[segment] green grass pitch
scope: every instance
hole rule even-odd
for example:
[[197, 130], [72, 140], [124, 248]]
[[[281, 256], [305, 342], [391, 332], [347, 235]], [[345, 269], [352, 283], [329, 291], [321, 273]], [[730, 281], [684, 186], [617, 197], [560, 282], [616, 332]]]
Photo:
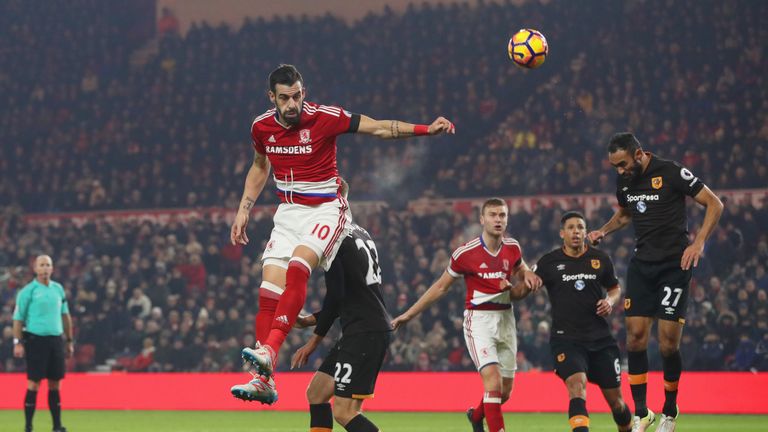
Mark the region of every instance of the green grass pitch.
[[[309, 414], [301, 412], [231, 412], [213, 411], [209, 412], [157, 411], [63, 411], [63, 422], [70, 432], [253, 432], [308, 432]], [[378, 425], [383, 432], [472, 432], [463, 413], [413, 413], [369, 412], [368, 417]], [[768, 416], [728, 415], [681, 415], [677, 432], [709, 431], [768, 432]], [[569, 430], [566, 414], [505, 414], [505, 420], [508, 431], [551, 431], [564, 432]], [[23, 432], [23, 412], [19, 410], [1, 410], [0, 415], [0, 432]], [[616, 430], [609, 415], [594, 413], [590, 430], [607, 432]], [[50, 415], [47, 410], [38, 410], [35, 420], [35, 431], [51, 431]], [[335, 425], [334, 430], [343, 431], [342, 427]]]

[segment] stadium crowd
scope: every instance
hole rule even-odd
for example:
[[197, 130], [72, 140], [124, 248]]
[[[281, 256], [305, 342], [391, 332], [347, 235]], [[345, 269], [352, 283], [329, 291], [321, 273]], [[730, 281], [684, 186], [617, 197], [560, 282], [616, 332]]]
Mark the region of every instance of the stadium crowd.
[[[605, 138], [618, 129], [633, 129], [651, 151], [683, 161], [714, 188], [758, 187], [768, 184], [768, 100], [763, 72], [766, 60], [760, 46], [768, 30], [760, 22], [768, 6], [762, 2], [683, 1], [675, 13], [634, 2], [603, 1], [528, 3], [483, 2], [471, 9], [468, 5], [412, 6], [407, 14], [378, 13], [351, 24], [331, 16], [248, 20], [240, 29], [196, 24], [184, 36], [165, 31], [156, 54], [134, 64], [129, 58], [143, 40], [123, 34], [140, 34], [124, 9], [105, 10], [101, 1], [76, 0], [77, 8], [63, 6], [33, 14], [34, 2], [5, 2], [0, 7], [0, 58], [7, 67], [0, 75], [0, 141], [11, 146], [0, 158], [0, 205], [20, 204], [27, 212], [210, 206], [235, 207], [251, 152], [248, 133], [251, 120], [267, 108], [265, 76], [277, 64], [291, 58], [305, 75], [310, 100], [333, 103], [380, 118], [392, 117], [424, 122], [441, 113], [457, 123], [459, 135], [433, 144], [415, 140], [405, 144], [383, 145], [352, 136], [340, 139], [339, 167], [362, 198], [402, 203], [417, 196], [403, 196], [405, 185], [420, 184], [413, 191], [442, 197], [610, 191], [612, 181], [603, 162]], [[533, 72], [514, 67], [504, 53], [505, 38], [522, 17], [549, 37], [552, 52], [545, 66]], [[263, 202], [277, 202], [270, 192]], [[89, 23], [87, 16], [104, 17]]]
[[[259, 256], [272, 226], [265, 219], [251, 223], [249, 237], [256, 240], [244, 247], [228, 245], [229, 224], [223, 219], [210, 216], [183, 221], [108, 221], [99, 218], [79, 226], [64, 218], [58, 226], [25, 221], [18, 209], [6, 208], [0, 220], [0, 303], [0, 326], [5, 336], [0, 343], [0, 364], [5, 371], [17, 370], [21, 363], [12, 359], [9, 333], [16, 290], [32, 278], [29, 263], [36, 253], [48, 253], [55, 258], [55, 279], [65, 284], [74, 318], [78, 345], [73, 367], [86, 371], [104, 363], [120, 369], [151, 371], [210, 371], [239, 369], [239, 347], [253, 343], [253, 324], [260, 273]], [[768, 225], [768, 208], [728, 204], [721, 224], [707, 246], [706, 255], [695, 273], [682, 351], [687, 370], [768, 370], [768, 237], [759, 227]], [[381, 206], [378, 210], [360, 210], [356, 215], [358, 222], [370, 229], [381, 253], [384, 295], [391, 313], [396, 316], [417, 299], [446, 268], [451, 251], [480, 232], [475, 213], [399, 210]], [[471, 370], [473, 366], [464, 346], [461, 330], [464, 290], [456, 287], [451, 295], [396, 334], [384, 368], [388, 370]], [[550, 317], [546, 293], [542, 292], [517, 303], [520, 369], [551, 369], [548, 341]], [[557, 222], [562, 209], [542, 207], [535, 211], [512, 214], [508, 232], [520, 241], [529, 264], [559, 243]], [[623, 280], [633, 241], [629, 232], [609, 238], [602, 248], [613, 256], [619, 277]], [[291, 332], [278, 367], [285, 370], [291, 353], [306, 341], [307, 331]], [[305, 310], [318, 310], [325, 290], [322, 277], [314, 277]], [[623, 347], [623, 316], [619, 310], [610, 318], [619, 342]], [[592, 216], [592, 226], [611, 214], [608, 204]], [[692, 225], [700, 222], [702, 211], [692, 208]], [[335, 339], [330, 334], [323, 347], [328, 350]], [[324, 350], [320, 350], [312, 360], [318, 362]]]
[[[63, 218], [58, 225], [35, 224], [24, 218], [31, 213], [114, 209], [236, 207], [251, 154], [248, 135], [250, 121], [267, 108], [265, 75], [277, 64], [291, 59], [306, 76], [309, 98], [378, 117], [426, 121], [441, 113], [457, 123], [459, 135], [429, 144], [418, 139], [390, 146], [347, 136], [339, 141], [339, 169], [352, 185], [354, 200], [384, 200], [392, 206], [354, 213], [359, 223], [371, 231], [382, 253], [385, 298], [393, 316], [412, 303], [444, 269], [452, 249], [480, 232], [473, 214], [408, 211], [404, 203], [420, 198], [566, 193], [613, 192], [613, 175], [604, 160], [605, 138], [618, 129], [633, 129], [650, 151], [683, 162], [715, 190], [768, 186], [768, 97], [764, 78], [767, 3], [682, 0], [674, 13], [635, 2], [600, 1], [527, 3], [481, 2], [476, 6], [414, 6], [402, 15], [386, 11], [349, 24], [331, 16], [248, 20], [240, 29], [196, 24], [184, 35], [164, 30], [157, 54], [132, 63], [130, 54], [148, 42], [134, 10], [107, 8], [97, 0], [77, 0], [36, 10], [35, 2], [2, 2], [0, 8], [0, 176], [0, 370], [17, 371], [23, 364], [12, 358], [10, 327], [15, 291], [31, 279], [30, 259], [40, 252], [52, 255], [58, 280], [66, 287], [76, 325], [77, 351], [71, 367], [90, 371], [98, 366], [141, 371], [238, 371], [240, 347], [253, 343], [253, 319], [261, 270], [258, 259], [272, 225], [265, 221], [250, 224], [252, 244], [242, 248], [228, 245], [229, 224], [217, 217], [162, 221], [108, 220], [100, 217], [82, 226]], [[687, 370], [768, 370], [768, 248], [766, 207], [729, 204], [695, 277], [682, 351]], [[472, 370], [460, 330], [464, 296], [456, 287], [453, 294], [396, 335], [385, 365], [386, 370]], [[517, 304], [521, 369], [550, 369], [548, 304], [544, 292]], [[560, 209], [542, 208], [512, 215], [508, 232], [520, 240], [529, 263], [560, 242], [556, 234]], [[503, 50], [511, 25], [536, 27], [548, 36], [552, 53], [543, 68], [532, 73], [512, 66]], [[622, 277], [633, 245], [627, 231], [602, 246], [613, 256]], [[308, 311], [318, 309], [324, 290], [322, 278], [315, 275], [307, 304]], [[285, 369], [290, 352], [302, 344], [308, 332], [292, 332], [278, 367]], [[621, 312], [611, 317], [620, 344], [624, 339]], [[589, 221], [595, 226], [611, 214], [607, 206]], [[269, 184], [260, 204], [276, 203]], [[692, 207], [693, 227], [703, 215]]]

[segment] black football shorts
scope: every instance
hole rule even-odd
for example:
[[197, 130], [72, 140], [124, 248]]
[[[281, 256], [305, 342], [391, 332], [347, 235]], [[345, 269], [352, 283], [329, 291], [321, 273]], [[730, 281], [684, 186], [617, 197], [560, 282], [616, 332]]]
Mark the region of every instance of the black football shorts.
[[376, 381], [390, 343], [391, 332], [373, 332], [354, 334], [349, 336], [343, 335], [324, 360], [318, 371], [333, 376], [335, 383], [335, 396], [358, 399], [365, 399], [374, 397], [374, 389]]
[[592, 345], [564, 339], [551, 339], [550, 344], [556, 374], [564, 381], [573, 374], [582, 372], [586, 373], [588, 381], [595, 384], [604, 389], [619, 388], [621, 384], [621, 365], [619, 349], [615, 342], [612, 338], [607, 338], [605, 343]]
[[59, 336], [40, 336], [29, 333], [25, 333], [24, 340], [28, 379], [32, 381], [39, 381], [43, 379], [54, 380], [60, 380], [64, 378], [65, 374], [65, 356], [63, 339]]
[[624, 302], [625, 316], [632, 316], [655, 317], [663, 320], [685, 322], [686, 309], [692, 270], [681, 270], [679, 259], [657, 262], [647, 262], [632, 258], [629, 264], [627, 272], [627, 288]]

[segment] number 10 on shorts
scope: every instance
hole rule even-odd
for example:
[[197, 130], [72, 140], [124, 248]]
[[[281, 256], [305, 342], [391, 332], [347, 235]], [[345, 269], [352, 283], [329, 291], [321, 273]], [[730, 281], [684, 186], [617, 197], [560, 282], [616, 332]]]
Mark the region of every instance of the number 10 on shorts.
[[313, 229], [311, 233], [312, 235], [316, 235], [320, 240], [325, 240], [328, 236], [330, 233], [330, 228], [328, 225], [324, 225], [316, 224]]

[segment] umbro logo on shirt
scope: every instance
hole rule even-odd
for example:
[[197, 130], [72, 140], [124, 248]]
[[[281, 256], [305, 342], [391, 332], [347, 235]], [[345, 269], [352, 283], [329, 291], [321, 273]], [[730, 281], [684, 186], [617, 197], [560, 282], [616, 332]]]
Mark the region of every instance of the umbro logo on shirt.
[[276, 141], [275, 137], [273, 136], [275, 135], [271, 135], [268, 140], [268, 142], [275, 143]]
[[483, 263], [478, 267], [481, 269], [487, 269], [488, 267], [489, 266], [485, 263]]
[[563, 271], [565, 268], [565, 264], [558, 264], [560, 265], [556, 265], [558, 266], [556, 267], [558, 271]]

